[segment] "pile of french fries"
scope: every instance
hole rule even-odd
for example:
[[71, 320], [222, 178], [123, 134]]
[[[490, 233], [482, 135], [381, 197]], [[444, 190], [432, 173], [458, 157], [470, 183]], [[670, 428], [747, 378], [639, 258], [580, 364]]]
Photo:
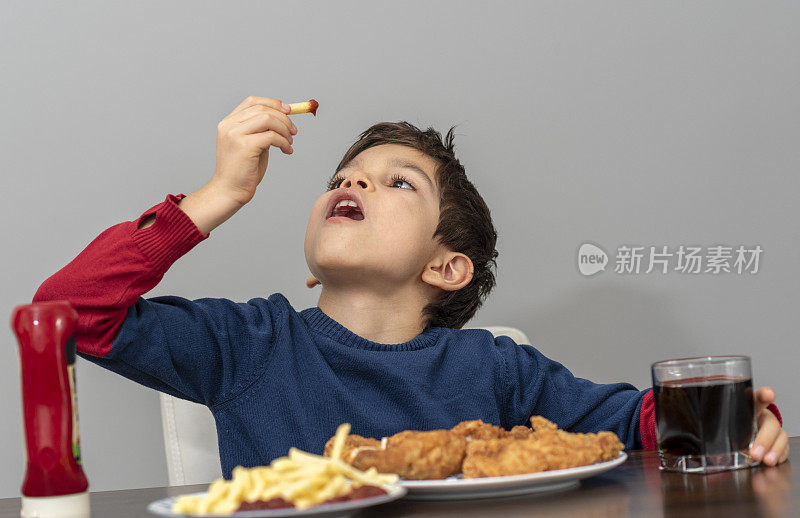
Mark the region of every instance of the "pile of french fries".
[[319, 504], [329, 499], [346, 495], [354, 488], [364, 485], [383, 486], [397, 481], [399, 476], [390, 474], [379, 474], [374, 467], [364, 472], [344, 463], [341, 458], [346, 438], [350, 431], [350, 424], [344, 423], [337, 428], [331, 457], [325, 457], [304, 452], [295, 448], [290, 448], [288, 456], [276, 459], [268, 466], [248, 468], [237, 466], [233, 471], [231, 480], [218, 479], [211, 483], [205, 495], [181, 495], [173, 505], [172, 512], [178, 514], [202, 515], [207, 514], [233, 514], [244, 502], [265, 501], [279, 497], [292, 503], [298, 511]]

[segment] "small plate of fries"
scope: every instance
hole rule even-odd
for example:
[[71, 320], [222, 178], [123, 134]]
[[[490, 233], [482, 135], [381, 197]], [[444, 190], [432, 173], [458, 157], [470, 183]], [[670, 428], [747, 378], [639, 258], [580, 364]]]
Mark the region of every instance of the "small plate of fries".
[[[339, 426], [333, 441], [333, 453], [329, 458], [291, 448], [287, 456], [273, 460], [270, 465], [247, 468], [238, 466], [233, 470], [231, 480], [219, 479], [211, 483], [206, 492], [175, 496], [152, 502], [147, 509], [152, 514], [169, 517], [192, 516], [250, 518], [269, 518], [311, 516], [319, 517], [348, 516], [357, 510], [393, 501], [403, 497], [408, 491], [398, 483], [398, 475], [378, 473], [374, 468], [362, 471], [341, 461], [345, 441], [351, 426], [346, 423]], [[257, 508], [261, 506], [267, 507], [269, 502], [281, 508]]]

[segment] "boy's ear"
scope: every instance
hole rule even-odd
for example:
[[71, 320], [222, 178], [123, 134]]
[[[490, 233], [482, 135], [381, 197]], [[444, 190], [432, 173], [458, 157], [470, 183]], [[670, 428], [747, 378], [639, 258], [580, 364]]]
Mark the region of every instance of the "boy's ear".
[[321, 283], [312, 275], [308, 277], [306, 281], [306, 285], [308, 288], [312, 288], [316, 286], [317, 285], [321, 285]]
[[422, 280], [431, 285], [447, 291], [454, 291], [462, 288], [468, 284], [471, 280], [474, 272], [472, 263], [467, 255], [460, 253], [447, 251], [440, 255], [428, 264], [422, 274]]

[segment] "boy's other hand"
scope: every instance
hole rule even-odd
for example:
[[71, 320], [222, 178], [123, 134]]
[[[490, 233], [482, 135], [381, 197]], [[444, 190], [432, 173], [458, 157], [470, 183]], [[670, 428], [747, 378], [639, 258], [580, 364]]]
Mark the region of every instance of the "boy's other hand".
[[766, 407], [775, 402], [775, 393], [770, 387], [761, 387], [755, 393], [755, 407], [758, 431], [756, 437], [750, 450], [750, 454], [756, 461], [760, 461], [769, 466], [773, 466], [787, 459], [789, 452], [789, 443], [787, 434], [773, 412]]
[[247, 203], [253, 198], [257, 187], [263, 178], [268, 164], [270, 145], [279, 148], [286, 154], [292, 154], [293, 135], [297, 134], [297, 129], [287, 115], [290, 110], [289, 105], [277, 99], [249, 96], [218, 124], [217, 137], [216, 170], [210, 183], [215, 184], [218, 191], [223, 192], [234, 201], [243, 205]]

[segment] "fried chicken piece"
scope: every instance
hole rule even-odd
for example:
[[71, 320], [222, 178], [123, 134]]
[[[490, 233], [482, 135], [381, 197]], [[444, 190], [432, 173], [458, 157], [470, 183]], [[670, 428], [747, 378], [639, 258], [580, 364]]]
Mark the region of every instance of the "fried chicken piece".
[[537, 432], [554, 431], [558, 429], [556, 424], [541, 416], [532, 416], [530, 419], [532, 429]]
[[[623, 448], [615, 433], [603, 431], [596, 433], [571, 433], [557, 429], [555, 424], [540, 416], [535, 416], [531, 418], [533, 432], [522, 438], [515, 437], [473, 441], [468, 444], [463, 466], [464, 478], [511, 475], [582, 466], [614, 459]], [[522, 436], [522, 431], [517, 432]]]
[[534, 431], [530, 428], [522, 425], [517, 425], [512, 428], [508, 433], [507, 431], [509, 437], [517, 439], [522, 439], [530, 437]]
[[498, 426], [486, 423], [481, 420], [475, 420], [473, 421], [463, 421], [450, 430], [451, 432], [465, 437], [467, 441], [509, 438], [528, 438], [533, 432], [532, 428], [520, 425], [513, 427], [509, 432]]
[[557, 429], [555, 424], [540, 416], [532, 416], [531, 421], [533, 430], [532, 439], [540, 443], [543, 452], [549, 455], [549, 469], [560, 469], [585, 465], [614, 459], [624, 447], [614, 432], [602, 431], [595, 433], [572, 433]]
[[[447, 430], [435, 430], [431, 431], [404, 431], [387, 438], [384, 457], [374, 451], [362, 451], [355, 457], [353, 465], [361, 470], [375, 464], [375, 460], [383, 460], [386, 472], [395, 473], [407, 479], [442, 479], [459, 473], [466, 450], [466, 439]], [[381, 467], [376, 466], [380, 472]]]
[[[366, 438], [356, 434], [351, 434], [346, 437], [342, 455], [342, 460], [347, 463], [351, 463], [352, 459], [358, 452], [364, 449], [381, 449], [381, 441], [373, 438]], [[332, 453], [334, 438], [333, 437], [327, 441], [324, 450], [324, 456], [330, 457]]]
[[464, 478], [489, 477], [537, 472], [549, 469], [546, 459], [542, 456], [536, 444], [528, 439], [521, 439], [507, 438], [503, 439], [475, 440], [469, 443], [462, 468]]
[[488, 439], [501, 438], [507, 436], [508, 432], [500, 427], [478, 420], [462, 421], [450, 430], [453, 434], [463, 437], [468, 441], [479, 439], [483, 440]]
[[[345, 445], [344, 462], [364, 471], [374, 466], [380, 473], [394, 473], [408, 480], [442, 479], [459, 473], [466, 450], [466, 438], [449, 430], [434, 430], [432, 431], [403, 431], [381, 441], [369, 438], [363, 443], [364, 438], [350, 442], [350, 435]], [[325, 449], [325, 455], [330, 456], [332, 443], [329, 439]]]

